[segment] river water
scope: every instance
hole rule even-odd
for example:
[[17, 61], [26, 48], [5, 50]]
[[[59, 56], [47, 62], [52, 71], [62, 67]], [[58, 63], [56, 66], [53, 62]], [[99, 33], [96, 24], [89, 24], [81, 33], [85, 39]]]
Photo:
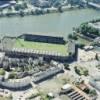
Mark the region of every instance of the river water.
[[91, 9], [83, 9], [79, 10], [67, 11], [63, 13], [55, 13], [43, 15], [37, 16], [33, 16], [17, 17], [13, 17], [9, 18], [5, 17], [6, 18], [0, 18], [0, 35], [2, 36], [7, 35], [16, 36], [14, 35], [19, 35], [25, 33], [34, 33], [38, 34], [55, 35], [63, 35], [65, 37], [70, 33], [72, 32], [72, 28], [75, 27], [79, 26], [82, 22], [91, 21], [89, 20], [100, 18], [100, 11], [98, 11]]

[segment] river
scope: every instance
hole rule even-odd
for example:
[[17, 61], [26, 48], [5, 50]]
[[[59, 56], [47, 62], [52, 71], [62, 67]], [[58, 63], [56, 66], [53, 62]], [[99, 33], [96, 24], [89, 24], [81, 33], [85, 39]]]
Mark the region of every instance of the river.
[[75, 27], [79, 26], [82, 22], [91, 21], [89, 20], [100, 18], [100, 11], [98, 11], [91, 9], [80, 9], [82, 10], [77, 10], [67, 11], [63, 13], [55, 13], [43, 15], [37, 16], [33, 16], [17, 17], [13, 17], [9, 18], [5, 17], [6, 18], [0, 18], [0, 32], [1, 36], [9, 35], [13, 36], [22, 34], [23, 33], [34, 33], [38, 34], [55, 35], [64, 35], [62, 36], [67, 37], [68, 34], [72, 32], [72, 28]]

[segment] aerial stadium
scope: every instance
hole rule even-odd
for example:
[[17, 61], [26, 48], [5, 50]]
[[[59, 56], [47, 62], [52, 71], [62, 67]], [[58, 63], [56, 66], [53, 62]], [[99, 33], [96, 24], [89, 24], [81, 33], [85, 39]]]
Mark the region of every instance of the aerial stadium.
[[4, 37], [2, 40], [2, 46], [1, 50], [5, 51], [7, 55], [11, 56], [15, 56], [19, 57], [17, 56], [24, 57], [22, 56], [27, 57], [27, 56], [36, 57], [42, 57], [47, 60], [53, 60], [51, 59], [58, 61], [67, 61], [69, 58], [69, 54], [70, 56], [70, 57], [74, 55], [75, 53], [75, 44], [71, 41], [67, 43], [66, 42], [63, 38], [64, 37], [59, 37], [47, 36], [39, 35], [27, 34], [23, 34], [23, 35], [16, 37]]

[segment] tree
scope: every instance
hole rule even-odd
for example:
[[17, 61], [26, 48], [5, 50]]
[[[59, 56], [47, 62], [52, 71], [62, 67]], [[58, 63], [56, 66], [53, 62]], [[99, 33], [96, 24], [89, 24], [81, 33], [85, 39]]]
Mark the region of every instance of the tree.
[[47, 13], [50, 13], [50, 11], [51, 10], [47, 9]]
[[89, 73], [87, 69], [84, 70], [84, 75], [87, 76], [89, 75]]
[[24, 66], [21, 66], [20, 69], [23, 73], [25, 70]]
[[24, 8], [28, 8], [27, 3], [25, 3], [23, 4]]
[[70, 39], [72, 39], [72, 34], [69, 34], [68, 37]]
[[80, 48], [82, 48], [86, 45], [82, 44], [78, 44], [79, 49]]
[[24, 17], [24, 13], [21, 9], [20, 14], [21, 15], [19, 16]]
[[68, 0], [68, 3], [72, 5], [71, 6], [74, 4], [74, 0]]
[[9, 74], [9, 79], [13, 79], [16, 78], [14, 79], [18, 78], [16, 73], [12, 72]]
[[34, 14], [39, 15], [41, 14], [41, 11], [37, 9], [36, 9], [34, 13]]
[[97, 53], [95, 57], [97, 61], [98, 60], [99, 60], [98, 54]]
[[87, 24], [89, 23], [84, 23], [80, 25], [79, 29], [81, 34], [87, 35], [89, 34], [92, 35], [90, 34], [94, 35], [98, 35], [96, 36], [100, 35], [100, 34], [99, 30], [92, 27]]
[[19, 0], [14, 0], [18, 3]]
[[5, 75], [5, 72], [1, 67], [0, 71], [0, 75]]
[[70, 70], [69, 65], [68, 63], [65, 63], [64, 66], [66, 70]]
[[97, 94], [97, 92], [93, 89], [94, 90], [90, 90], [89, 94], [92, 96], [96, 96]]
[[11, 93], [8, 98], [10, 99], [8, 100], [13, 100], [13, 97]]
[[89, 94], [90, 90], [91, 89], [87, 88], [83, 90], [85, 91], [84, 92], [87, 94]]
[[72, 56], [72, 52], [69, 52], [69, 56]]
[[34, 11], [32, 10], [31, 9], [31, 14], [34, 15]]
[[58, 9], [58, 10], [61, 14], [63, 11], [61, 6], [59, 6]]

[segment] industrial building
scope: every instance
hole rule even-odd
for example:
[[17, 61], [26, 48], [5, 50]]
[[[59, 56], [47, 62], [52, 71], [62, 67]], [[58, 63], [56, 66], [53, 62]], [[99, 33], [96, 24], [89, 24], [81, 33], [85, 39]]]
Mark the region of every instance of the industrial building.
[[66, 95], [72, 100], [92, 100], [90, 97], [78, 88], [76, 86], [69, 84], [65, 84], [62, 88], [60, 94], [61, 95]]

